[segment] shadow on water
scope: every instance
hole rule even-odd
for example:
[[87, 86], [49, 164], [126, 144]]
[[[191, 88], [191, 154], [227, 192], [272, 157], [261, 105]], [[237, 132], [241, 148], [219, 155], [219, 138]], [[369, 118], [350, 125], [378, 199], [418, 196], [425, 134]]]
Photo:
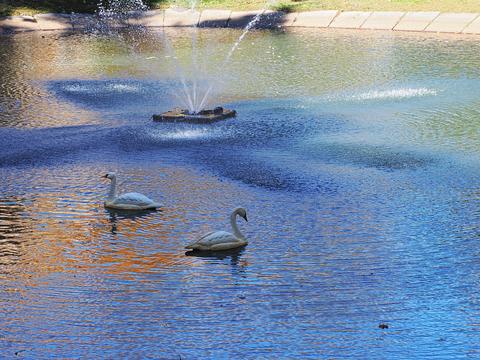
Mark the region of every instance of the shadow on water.
[[80, 126], [72, 126], [51, 128], [35, 129], [26, 129], [4, 128], [0, 128], [0, 139], [2, 151], [0, 157], [0, 166], [31, 164], [51, 159], [57, 160], [75, 152], [84, 152], [93, 148], [108, 146], [106, 139], [115, 140], [116, 136], [111, 129], [98, 127], [90, 125], [84, 125]]
[[246, 246], [245, 247], [230, 250], [222, 251], [202, 251], [194, 250], [185, 252], [185, 255], [188, 256], [207, 259], [216, 260], [223, 260], [230, 259], [230, 264], [233, 266], [238, 266], [242, 255], [244, 253]]
[[171, 81], [152, 81], [132, 79], [125, 79], [82, 80], [75, 79], [49, 82], [47, 86], [49, 90], [58, 96], [73, 103], [93, 109], [101, 110], [110, 109], [117, 109], [121, 105], [123, 110], [133, 107], [136, 108], [142, 108], [149, 107], [153, 109], [169, 95], [169, 90], [173, 87], [178, 87], [178, 83]]
[[304, 148], [304, 152], [315, 158], [330, 162], [334, 162], [347, 163], [359, 166], [375, 168], [386, 171], [415, 169], [431, 165], [435, 160], [434, 158], [425, 154], [417, 153], [410, 150], [403, 150], [385, 146], [364, 144], [332, 143], [318, 143], [313, 146], [309, 145]]

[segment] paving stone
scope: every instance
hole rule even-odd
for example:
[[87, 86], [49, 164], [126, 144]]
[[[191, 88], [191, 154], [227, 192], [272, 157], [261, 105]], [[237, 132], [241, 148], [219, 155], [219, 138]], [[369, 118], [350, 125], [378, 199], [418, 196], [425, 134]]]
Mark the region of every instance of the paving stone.
[[201, 12], [199, 23], [199, 27], [226, 27], [232, 11], [228, 10], [215, 10], [205, 10]]
[[304, 12], [298, 13], [294, 22], [292, 26], [305, 27], [319, 27], [321, 28], [328, 27], [334, 19], [340, 12], [336, 10], [326, 10], [324, 11], [318, 11]]
[[132, 25], [150, 27], [164, 27], [164, 11], [156, 10], [154, 11], [150, 11], [140, 12], [133, 14], [128, 20], [128, 24]]
[[73, 26], [71, 21], [71, 17], [69, 15], [61, 14], [40, 14], [35, 16], [40, 30], [72, 30]]
[[395, 12], [373, 12], [372, 14], [365, 22], [360, 28], [364, 29], [392, 30], [394, 27], [405, 14], [405, 12]]
[[243, 28], [247, 26], [257, 15], [263, 13], [262, 9], [257, 11], [235, 11], [231, 13], [229, 22], [228, 23], [228, 27], [233, 28]]
[[21, 31], [30, 31], [39, 30], [38, 24], [35, 18], [30, 16], [11, 16], [13, 17], [0, 18], [0, 27], [2, 27], [4, 33], [14, 32]]
[[[417, 31], [480, 34], [480, 13], [398, 12], [372, 12], [350, 11], [340, 12], [335, 10], [331, 10], [291, 13], [267, 10], [249, 11], [237, 11], [208, 9], [201, 12], [184, 9], [168, 9], [164, 11], [160, 10], [132, 13], [127, 23], [131, 25], [140, 25], [148, 27], [178, 26], [225, 27], [246, 27], [257, 15], [261, 14], [253, 28], [298, 27], [369, 29], [391, 29], [401, 31]], [[41, 14], [34, 17], [28, 16], [15, 16], [0, 18], [0, 34], [6, 34], [19, 31], [47, 30], [75, 30], [87, 28], [94, 26], [98, 20], [96, 16], [87, 14]], [[125, 21], [115, 23], [110, 26], [126, 26]]]
[[74, 30], [78, 30], [87, 29], [92, 27], [97, 23], [97, 19], [94, 15], [86, 14], [76, 14], [71, 17], [71, 22]]
[[468, 34], [480, 34], [480, 14], [476, 19], [467, 26], [462, 32]]
[[259, 19], [257, 23], [255, 24], [254, 28], [261, 29], [267, 29], [278, 28], [282, 26], [283, 26], [285, 16], [288, 14], [280, 11], [276, 11], [266, 10]]
[[400, 19], [399, 23], [394, 27], [394, 30], [409, 31], [423, 31], [441, 12], [407, 12], [404, 17]]
[[282, 17], [280, 21], [280, 25], [283, 27], [287, 27], [296, 26], [294, 23], [298, 15], [298, 13], [285, 13]]
[[362, 25], [369, 17], [373, 12], [351, 11], [346, 11], [340, 13], [332, 22], [328, 27], [337, 28], [352, 28], [359, 29]]
[[431, 32], [443, 32], [458, 33], [465, 29], [478, 15], [474, 13], [441, 13], [438, 17], [434, 19], [431, 23], [424, 31]]
[[176, 10], [178, 9], [166, 9], [164, 15], [163, 26], [168, 27], [173, 27], [171, 26], [180, 27], [188, 27], [197, 26], [199, 21], [200, 16], [200, 12], [187, 9], [186, 10], [182, 9]]

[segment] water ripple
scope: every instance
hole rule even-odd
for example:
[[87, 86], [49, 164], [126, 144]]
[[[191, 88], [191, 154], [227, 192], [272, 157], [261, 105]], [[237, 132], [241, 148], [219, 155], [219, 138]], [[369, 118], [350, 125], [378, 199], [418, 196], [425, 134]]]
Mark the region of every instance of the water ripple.
[[[153, 123], [150, 116], [178, 105], [175, 94], [181, 92], [181, 84], [171, 78], [175, 71], [160, 38], [168, 34], [191, 85], [191, 29], [165, 29], [142, 38], [127, 31], [115, 37], [29, 33], [0, 37], [0, 254], [0, 330], [2, 357], [40, 359], [49, 357], [94, 358], [101, 356], [116, 358], [334, 358], [373, 359], [396, 358], [452, 359], [475, 356], [479, 341], [479, 218], [480, 214], [478, 64], [479, 43], [471, 37], [397, 33], [304, 30], [251, 32], [219, 76], [219, 65], [239, 34], [236, 29], [197, 30], [198, 58], [207, 74], [199, 80], [219, 82], [211, 104], [237, 109], [237, 118], [207, 126]], [[250, 242], [246, 248], [228, 253], [186, 254], [184, 246], [210, 230], [229, 230], [229, 212], [238, 204], [248, 208], [249, 222], [238, 223]], [[102, 206], [110, 184], [100, 177], [110, 170], [118, 173], [121, 192], [138, 191], [164, 204], [160, 210], [132, 213], [108, 211]]]

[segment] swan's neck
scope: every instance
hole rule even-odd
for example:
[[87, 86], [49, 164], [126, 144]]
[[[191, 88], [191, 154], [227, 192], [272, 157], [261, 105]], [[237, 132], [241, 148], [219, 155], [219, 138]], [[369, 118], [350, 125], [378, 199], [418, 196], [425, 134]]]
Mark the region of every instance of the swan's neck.
[[245, 237], [240, 231], [236, 221], [237, 213], [236, 211], [232, 213], [230, 219], [231, 226], [233, 230], [233, 234], [238, 238], [243, 239], [245, 239]]
[[117, 184], [116, 183], [116, 177], [114, 177], [111, 179], [110, 192], [109, 190], [108, 200], [110, 201], [115, 199], [116, 197]]

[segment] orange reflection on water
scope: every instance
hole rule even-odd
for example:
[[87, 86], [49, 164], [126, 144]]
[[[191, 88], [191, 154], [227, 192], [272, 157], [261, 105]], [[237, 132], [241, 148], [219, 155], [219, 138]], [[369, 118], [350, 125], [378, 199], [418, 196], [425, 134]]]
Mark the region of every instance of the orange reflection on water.
[[[68, 198], [72, 209], [66, 209], [65, 204], [58, 200], [59, 194], [55, 192], [46, 192], [36, 196], [28, 207], [15, 205], [10, 205], [11, 210], [17, 208], [22, 210], [21, 215], [14, 211], [1, 211], [3, 220], [8, 217], [8, 228], [24, 229], [15, 233], [17, 239], [16, 249], [7, 250], [12, 247], [11, 241], [1, 243], [1, 257], [3, 273], [24, 277], [41, 277], [54, 272], [72, 272], [102, 265], [107, 273], [124, 274], [147, 272], [158, 266], [173, 266], [184, 254], [172, 254], [161, 252], [146, 254], [135, 247], [136, 240], [144, 234], [155, 234], [154, 248], [168, 243], [169, 229], [151, 221], [152, 217], [145, 216], [133, 219], [124, 218], [112, 219], [97, 203], [85, 202], [81, 195], [73, 193], [60, 195], [63, 199]], [[0, 228], [0, 239], [8, 233], [8, 229]]]
[[188, 262], [183, 253], [176, 253], [157, 252], [152, 254], [144, 255], [140, 254], [132, 248], [122, 248], [100, 256], [98, 258], [98, 264], [107, 265], [106, 272], [112, 274], [117, 274], [129, 279], [132, 278], [131, 273], [153, 273], [153, 270], [162, 267], [168, 267], [170, 268], [180, 263], [184, 263]]

